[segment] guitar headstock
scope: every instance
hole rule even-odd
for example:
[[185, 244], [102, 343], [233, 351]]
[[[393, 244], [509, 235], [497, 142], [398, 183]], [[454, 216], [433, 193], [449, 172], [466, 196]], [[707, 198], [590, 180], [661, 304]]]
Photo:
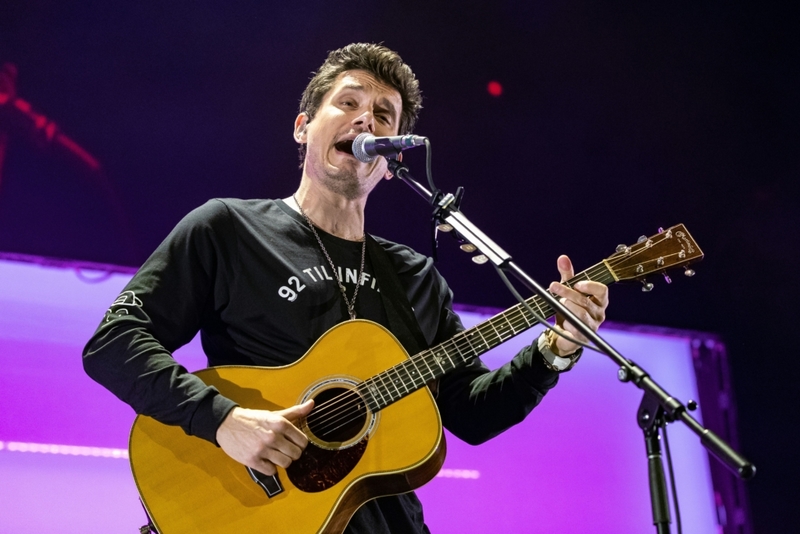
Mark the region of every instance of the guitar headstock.
[[[603, 262], [609, 270], [616, 281], [627, 280], [643, 280], [647, 275], [657, 272], [664, 272], [670, 268], [684, 266], [686, 276], [694, 276], [694, 271], [688, 268], [688, 264], [703, 259], [703, 253], [683, 224], [678, 224], [648, 238], [643, 235], [637, 243], [629, 246], [619, 245], [616, 253]], [[644, 290], [648, 291], [652, 288], [652, 284], [645, 283]], [[670, 281], [665, 272], [665, 277]]]

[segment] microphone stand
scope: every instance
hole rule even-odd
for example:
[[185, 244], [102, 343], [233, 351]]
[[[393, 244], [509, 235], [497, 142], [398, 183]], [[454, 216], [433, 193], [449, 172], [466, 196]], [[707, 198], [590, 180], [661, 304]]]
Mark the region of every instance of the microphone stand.
[[510, 256], [464, 216], [458, 208], [456, 196], [450, 194], [432, 193], [412, 177], [407, 167], [396, 159], [387, 157], [389, 171], [408, 185], [434, 207], [433, 218], [448, 224], [499, 268], [512, 273], [526, 287], [537, 294], [568, 321], [596, 347], [610, 358], [619, 366], [618, 377], [620, 381], [632, 383], [645, 393], [638, 414], [639, 423], [645, 434], [653, 518], [659, 534], [668, 533], [670, 520], [663, 466], [661, 459], [658, 429], [668, 421], [681, 421], [700, 438], [701, 444], [742, 480], [753, 478], [756, 470], [755, 466], [734, 450], [722, 439], [690, 416], [682, 403], [673, 397], [651, 378], [647, 372], [631, 360], [624, 357], [545, 289], [513, 262]]

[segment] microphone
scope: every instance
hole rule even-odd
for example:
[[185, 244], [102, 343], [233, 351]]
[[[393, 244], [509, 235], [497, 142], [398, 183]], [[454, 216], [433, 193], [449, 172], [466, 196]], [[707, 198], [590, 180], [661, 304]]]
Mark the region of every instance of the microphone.
[[396, 157], [401, 151], [418, 146], [423, 145], [427, 138], [421, 136], [411, 135], [379, 137], [366, 133], [361, 133], [353, 140], [352, 149], [353, 156], [360, 161], [367, 163], [375, 160], [378, 156], [391, 157]]

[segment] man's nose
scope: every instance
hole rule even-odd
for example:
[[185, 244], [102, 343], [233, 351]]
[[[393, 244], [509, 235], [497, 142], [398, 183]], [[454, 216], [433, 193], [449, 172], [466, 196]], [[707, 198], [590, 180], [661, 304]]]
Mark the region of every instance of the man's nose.
[[375, 119], [373, 113], [368, 110], [355, 118], [353, 122], [354, 126], [359, 126], [365, 131], [369, 133], [374, 133], [375, 129]]

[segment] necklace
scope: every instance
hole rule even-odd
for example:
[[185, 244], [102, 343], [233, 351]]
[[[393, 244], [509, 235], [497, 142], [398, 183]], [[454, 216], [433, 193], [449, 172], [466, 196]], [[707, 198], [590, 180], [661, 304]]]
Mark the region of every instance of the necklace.
[[335, 266], [311, 220], [306, 214], [294, 195], [293, 198], [298, 207], [301, 214], [308, 224], [333, 272], [340, 291], [347, 307], [348, 313], [351, 320], [357, 319], [354, 308], [361, 280], [363, 276], [365, 265], [366, 237], [362, 238], [361, 264], [352, 300], [349, 300], [346, 294], [346, 290]]

